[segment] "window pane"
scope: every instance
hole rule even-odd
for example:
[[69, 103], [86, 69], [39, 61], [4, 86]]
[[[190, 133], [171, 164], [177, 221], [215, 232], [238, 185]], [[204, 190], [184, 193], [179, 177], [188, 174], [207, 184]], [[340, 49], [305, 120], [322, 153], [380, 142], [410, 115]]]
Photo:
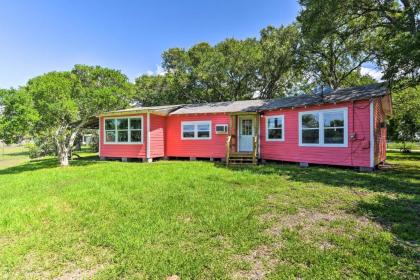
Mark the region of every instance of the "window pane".
[[268, 118], [268, 128], [282, 128], [282, 119], [280, 118]]
[[137, 130], [129, 132], [131, 133], [131, 142], [141, 142], [142, 138], [141, 140], [141, 130]]
[[130, 125], [131, 129], [141, 129], [141, 119], [139, 118], [133, 118], [131, 119], [130, 120]]
[[344, 112], [327, 112], [329, 113], [324, 113], [324, 127], [343, 127], [344, 125]]
[[303, 129], [302, 132], [302, 143], [307, 144], [318, 144], [319, 142], [319, 130], [317, 129]]
[[128, 131], [118, 131], [118, 142], [128, 142]]
[[252, 120], [242, 120], [241, 125], [242, 123], [241, 128], [241, 135], [252, 135]]
[[327, 144], [344, 144], [344, 130], [343, 128], [339, 128], [333, 129], [329, 128], [331, 129], [325, 129], [324, 132], [324, 143]]
[[119, 119], [115, 120], [117, 121], [117, 128], [120, 129], [128, 129], [128, 119]]
[[302, 127], [305, 128], [318, 128], [319, 126], [319, 115], [317, 114], [303, 114], [302, 117]]
[[209, 138], [210, 136], [210, 132], [208, 131], [198, 131], [198, 138]]
[[183, 131], [194, 131], [194, 125], [190, 125], [184, 124], [183, 127]]
[[109, 120], [105, 120], [105, 130], [114, 130], [115, 128], [115, 120], [113, 119], [107, 119]]
[[113, 131], [106, 131], [106, 142], [115, 142], [115, 132]]
[[282, 139], [282, 129], [269, 129], [268, 132], [268, 138], [271, 139]]
[[183, 134], [183, 138], [194, 138], [194, 131], [184, 131]]
[[208, 124], [200, 124], [197, 126], [199, 132], [200, 131], [209, 131], [210, 129], [210, 125]]

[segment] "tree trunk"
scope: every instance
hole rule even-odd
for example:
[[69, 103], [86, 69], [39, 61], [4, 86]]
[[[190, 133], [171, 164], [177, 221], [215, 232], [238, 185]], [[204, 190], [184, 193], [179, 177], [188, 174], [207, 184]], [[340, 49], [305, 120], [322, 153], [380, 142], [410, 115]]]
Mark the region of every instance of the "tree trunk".
[[59, 148], [59, 155], [60, 165], [63, 166], [68, 166], [69, 164], [69, 156], [68, 149], [64, 147], [63, 146], [60, 150]]
[[67, 126], [63, 126], [57, 129], [56, 133], [55, 134], [55, 140], [57, 147], [58, 152], [58, 156], [60, 163], [61, 166], [69, 166], [69, 161], [76, 137], [79, 131], [84, 124], [85, 123], [81, 122], [77, 126], [73, 128], [69, 136], [63, 135], [61, 134], [66, 133]]

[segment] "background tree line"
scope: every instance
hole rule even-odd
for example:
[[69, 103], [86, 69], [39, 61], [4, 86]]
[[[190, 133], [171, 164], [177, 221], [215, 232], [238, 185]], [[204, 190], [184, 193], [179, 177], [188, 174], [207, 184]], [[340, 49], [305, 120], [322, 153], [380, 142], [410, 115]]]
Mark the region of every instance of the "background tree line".
[[146, 105], [153, 105], [218, 101], [248, 99], [257, 96], [261, 98], [272, 98], [292, 94], [308, 93], [316, 87], [328, 87], [333, 89], [350, 86], [368, 84], [374, 82], [369, 76], [361, 76], [360, 71], [362, 64], [370, 63], [384, 70], [383, 79], [388, 81], [394, 90], [415, 86], [419, 83], [420, 48], [419, 21], [419, 1], [373, 0], [348, 0], [344, 1], [326, 0], [300, 0], [301, 10], [295, 23], [287, 26], [274, 27], [270, 26], [261, 30], [259, 38], [250, 38], [242, 40], [227, 39], [213, 46], [206, 43], [199, 43], [188, 49], [170, 48], [162, 54], [164, 75], [155, 76], [143, 75], [135, 80], [136, 99]]
[[420, 67], [419, 0], [299, 0], [301, 10], [294, 24], [279, 27], [269, 26], [261, 30], [259, 37], [240, 40], [229, 38], [212, 46], [205, 42], [199, 43], [188, 49], [170, 48], [162, 54], [163, 75], [142, 75], [130, 83], [127, 76], [116, 70], [95, 66], [76, 65], [71, 71], [51, 72], [31, 79], [24, 87], [0, 90], [0, 104], [3, 110], [0, 120], [0, 139], [8, 143], [13, 143], [29, 136], [38, 147], [46, 146], [45, 151], [53, 150], [58, 156], [62, 165], [67, 165], [76, 137], [91, 117], [106, 111], [124, 108], [130, 104], [155, 105], [240, 100], [255, 98], [275, 98], [287, 95], [310, 94], [315, 90], [363, 85], [375, 82], [370, 76], [361, 74], [361, 66], [369, 62], [383, 69], [383, 78], [394, 93], [395, 118], [390, 122], [390, 138], [406, 141], [413, 138], [420, 130], [419, 108], [420, 100]]
[[[213, 46], [205, 42], [197, 44], [188, 49], [172, 48], [165, 51], [162, 56], [164, 75], [142, 75], [135, 80], [136, 99], [144, 105], [158, 105], [184, 103], [210, 102], [251, 99], [256, 97], [264, 99], [307, 93], [317, 86], [336, 88], [343, 86], [375, 83], [375, 80], [368, 76], [361, 76], [360, 71], [361, 61], [356, 61], [357, 57], [349, 58], [350, 52], [345, 50], [343, 57], [338, 57], [331, 61], [324, 59], [324, 55], [315, 52], [315, 47], [319, 51], [325, 51], [324, 46], [308, 46], [303, 36], [301, 25], [296, 23], [286, 26], [275, 27], [269, 26], [260, 31], [260, 39], [252, 38], [241, 40], [229, 38]], [[333, 54], [338, 54], [338, 50], [332, 49]], [[358, 67], [353, 66], [357, 63]]]

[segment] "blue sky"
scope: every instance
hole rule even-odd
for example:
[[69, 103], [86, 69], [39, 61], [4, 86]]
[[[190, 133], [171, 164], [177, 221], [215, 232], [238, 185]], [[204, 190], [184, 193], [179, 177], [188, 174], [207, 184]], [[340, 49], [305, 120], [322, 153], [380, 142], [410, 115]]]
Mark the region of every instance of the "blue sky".
[[292, 23], [300, 9], [296, 0], [265, 0], [261, 1], [251, 0], [221, 0], [194, 1], [190, 0], [166, 1], [134, 1], [52, 0], [25, 1], [21, 0], [0, 0], [0, 88], [14, 87], [25, 84], [28, 79], [49, 71], [71, 69], [74, 64], [100, 65], [122, 70], [131, 80], [143, 73], [156, 72], [161, 62], [161, 52], [172, 47], [182, 47], [187, 48], [196, 43], [206, 41], [214, 44], [228, 37], [241, 38], [258, 36], [259, 30], [268, 25], [278, 25]]

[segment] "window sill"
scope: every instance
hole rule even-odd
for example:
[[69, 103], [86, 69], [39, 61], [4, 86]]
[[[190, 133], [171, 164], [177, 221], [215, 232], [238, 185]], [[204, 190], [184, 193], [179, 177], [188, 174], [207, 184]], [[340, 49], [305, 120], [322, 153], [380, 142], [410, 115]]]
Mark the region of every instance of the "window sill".
[[348, 144], [305, 144], [299, 143], [299, 146], [302, 147], [310, 147], [331, 148], [348, 148]]
[[142, 142], [105, 142], [102, 144], [107, 145], [141, 145], [144, 143]]
[[267, 139], [266, 137], [265, 141], [268, 142], [283, 142], [286, 140], [284, 139]]
[[211, 138], [181, 138], [181, 140], [211, 140]]

